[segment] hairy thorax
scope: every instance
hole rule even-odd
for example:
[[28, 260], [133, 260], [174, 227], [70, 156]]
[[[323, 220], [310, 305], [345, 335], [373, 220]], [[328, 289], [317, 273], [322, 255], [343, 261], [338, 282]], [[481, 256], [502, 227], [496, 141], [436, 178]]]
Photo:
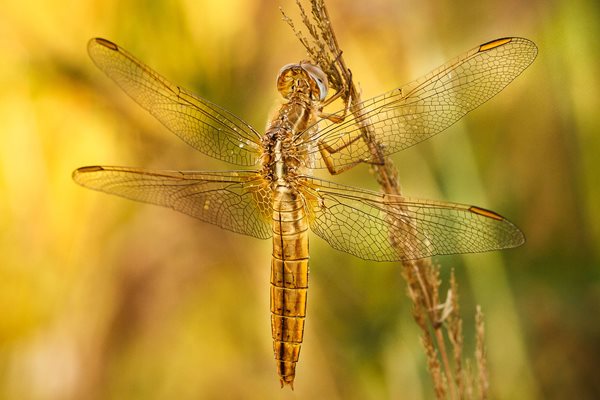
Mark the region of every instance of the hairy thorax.
[[316, 102], [312, 101], [301, 93], [291, 97], [287, 103], [283, 104], [272, 120], [268, 123], [266, 132], [262, 139], [263, 153], [261, 159], [263, 176], [274, 186], [293, 186], [295, 178], [300, 174], [304, 173], [309, 164], [307, 149], [296, 145], [303, 142], [297, 135], [309, 135], [311, 130], [307, 128], [315, 124], [317, 119]]

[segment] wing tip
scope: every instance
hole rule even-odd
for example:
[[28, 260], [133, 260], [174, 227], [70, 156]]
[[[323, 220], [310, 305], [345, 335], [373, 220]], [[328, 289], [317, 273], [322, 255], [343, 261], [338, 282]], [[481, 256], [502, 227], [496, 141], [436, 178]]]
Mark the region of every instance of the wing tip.
[[480, 45], [479, 50], [480, 52], [484, 52], [504, 45], [513, 41], [514, 38], [510, 37], [507, 37], [503, 38], [498, 38]]
[[79, 179], [78, 178], [83, 174], [97, 172], [104, 171], [105, 169], [104, 167], [100, 166], [86, 166], [78, 168], [72, 172], [72, 179], [77, 182], [79, 183]]
[[88, 43], [88, 47], [96, 44], [107, 48], [114, 51], [118, 51], [119, 49], [118, 45], [106, 39], [98, 37], [97, 37], [90, 39]]
[[523, 47], [528, 49], [527, 51], [532, 55], [531, 60], [535, 59], [538, 52], [538, 48], [536, 44], [532, 41], [526, 38], [520, 37], [504, 37], [502, 38], [498, 38], [482, 44], [479, 47], [479, 52], [484, 52], [495, 49], [513, 42], [519, 44]]
[[497, 213], [493, 211], [483, 208], [475, 206], [471, 206], [467, 209], [472, 213], [504, 223], [509, 224], [512, 228], [512, 232], [510, 242], [511, 243], [507, 243], [505, 248], [511, 248], [518, 247], [524, 244], [526, 240], [524, 235], [522, 231], [512, 223], [508, 220]]
[[470, 206], [468, 210], [473, 213], [489, 218], [495, 219], [496, 220], [501, 221], [505, 220], [505, 218], [493, 211], [476, 206]]
[[79, 173], [81, 173], [96, 172], [105, 170], [105, 168], [101, 166], [85, 166], [83, 167], [77, 168], [74, 172], [74, 174]]

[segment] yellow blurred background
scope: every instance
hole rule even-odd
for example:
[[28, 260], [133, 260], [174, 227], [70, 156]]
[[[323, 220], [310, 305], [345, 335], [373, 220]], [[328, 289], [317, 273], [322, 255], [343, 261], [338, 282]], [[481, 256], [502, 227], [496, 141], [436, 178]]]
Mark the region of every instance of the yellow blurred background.
[[[334, 250], [313, 235], [307, 329], [294, 392], [279, 389], [271, 347], [268, 298], [270, 243], [230, 233], [167, 209], [132, 202], [84, 189], [71, 182], [71, 170], [84, 165], [104, 164], [169, 169], [226, 169], [230, 167], [195, 152], [143, 111], [93, 65], [85, 52], [88, 39], [97, 35], [115, 41], [173, 81], [234, 112], [261, 130], [277, 96], [274, 81], [280, 66], [306, 57], [302, 48], [279, 14], [276, 2], [268, 0], [168, 1], [59, 1], [4, 0], [0, 14], [0, 399], [262, 399], [269, 398], [386, 399], [430, 399], [434, 395], [398, 265], [362, 261]], [[539, 55], [534, 64], [503, 92], [439, 136], [394, 156], [406, 195], [474, 204], [495, 210], [511, 219], [525, 232], [528, 242], [518, 249], [498, 253], [437, 258], [446, 274], [455, 267], [460, 287], [467, 348], [472, 350], [474, 306], [480, 303], [486, 316], [488, 354], [492, 396], [505, 399], [600, 398], [597, 362], [600, 356], [600, 290], [599, 280], [600, 124], [599, 4], [592, 0], [554, 1], [374, 0], [367, 2], [329, 1], [329, 10], [344, 54], [366, 99], [417, 78], [447, 60], [483, 42], [502, 36], [524, 36], [538, 43]], [[366, 166], [337, 180], [376, 189]], [[283, 0], [284, 7], [293, 8], [293, 1]]]

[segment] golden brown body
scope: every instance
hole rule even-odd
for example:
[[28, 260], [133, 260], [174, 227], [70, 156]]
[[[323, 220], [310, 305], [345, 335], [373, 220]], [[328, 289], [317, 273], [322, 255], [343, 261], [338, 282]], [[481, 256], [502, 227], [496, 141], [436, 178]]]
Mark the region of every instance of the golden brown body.
[[[235, 115], [167, 80], [117, 45], [105, 39], [96, 38], [89, 41], [88, 50], [93, 61], [130, 96], [190, 146], [214, 158], [240, 166], [259, 169], [216, 171], [173, 171], [111, 166], [87, 166], [73, 171], [73, 179], [82, 186], [135, 200], [169, 207], [225, 229], [262, 239], [272, 238], [271, 289], [272, 337], [281, 384], [293, 386], [295, 371], [303, 338], [308, 280], [308, 228], [336, 249], [364, 259], [379, 261], [411, 260], [438, 255], [488, 251], [520, 246], [525, 240], [518, 228], [498, 214], [480, 207], [390, 195], [340, 185], [310, 176], [309, 168], [326, 168], [334, 175], [360, 163], [381, 163], [380, 157], [374, 157], [360, 130], [367, 124], [374, 135], [374, 140], [386, 156], [411, 146], [440, 132], [503, 89], [533, 61], [537, 53], [536, 45], [524, 38], [502, 38], [480, 45], [443, 65], [423, 78], [361, 103], [360, 112], [323, 114], [321, 109], [343, 92], [327, 97], [327, 79], [320, 68], [305, 62], [284, 66], [277, 77], [277, 87], [287, 101], [271, 121], [264, 136]], [[315, 124], [318, 117], [324, 118], [317, 132]]]
[[274, 353], [282, 386], [286, 384], [292, 384], [295, 376], [295, 369], [303, 339], [308, 282], [308, 225], [302, 202], [293, 191], [286, 187], [279, 187], [274, 195], [273, 210], [273, 249], [271, 265], [271, 322]]
[[305, 199], [295, 186], [298, 173], [304, 172], [308, 161], [306, 154], [299, 154], [297, 148], [291, 144], [297, 134], [303, 132], [316, 121], [317, 107], [318, 103], [311, 98], [309, 81], [295, 82], [294, 91], [289, 93], [288, 102], [283, 105], [275, 117], [269, 124], [263, 139], [263, 174], [271, 183], [273, 192], [272, 211], [273, 250], [271, 265], [271, 323], [274, 353], [281, 385], [293, 385], [296, 364], [298, 360], [303, 339], [308, 285], [309, 260], [308, 235], [309, 226], [305, 208]]

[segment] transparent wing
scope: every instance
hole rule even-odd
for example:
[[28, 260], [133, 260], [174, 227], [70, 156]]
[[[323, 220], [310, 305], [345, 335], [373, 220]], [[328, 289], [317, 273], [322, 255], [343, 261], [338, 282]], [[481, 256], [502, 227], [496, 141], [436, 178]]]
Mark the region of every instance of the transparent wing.
[[117, 45], [105, 39], [95, 38], [89, 41], [88, 46], [89, 55], [97, 66], [112, 79], [131, 97], [154, 116], [169, 129], [187, 143], [199, 151], [212, 157], [238, 165], [250, 166], [256, 163], [260, 147], [260, 135], [249, 125], [228, 111], [171, 83]]
[[[374, 134], [375, 140], [382, 146], [385, 154], [389, 155], [414, 145], [446, 129], [466, 114], [491, 98], [502, 90], [531, 64], [537, 55], [537, 48], [533, 42], [523, 38], [502, 38], [479, 46], [452, 60], [421, 78], [400, 88], [363, 102], [360, 106], [361, 111], [357, 114], [348, 115], [342, 123], [336, 123], [326, 120], [320, 122], [320, 132], [312, 138], [322, 146], [328, 148], [333, 165], [340, 167], [358, 162], [375, 162], [367, 144], [360, 136], [359, 126], [366, 125]], [[309, 152], [316, 152], [319, 146], [308, 143]], [[322, 159], [316, 157], [317, 167], [326, 167]]]
[[271, 216], [271, 195], [268, 187], [257, 173], [252, 171], [205, 172], [155, 171], [133, 168], [101, 166], [91, 166], [77, 169], [73, 173], [73, 179], [79, 184], [85, 187], [135, 200], [172, 208], [176, 210], [204, 221], [235, 232], [263, 239], [270, 238], [273, 232], [269, 223]]
[[441, 255], [491, 251], [519, 246], [524, 242], [524, 236], [518, 228], [498, 214], [478, 207], [458, 204], [411, 199], [400, 196], [385, 195], [375, 192], [340, 185], [310, 177], [303, 177], [300, 189], [307, 201], [311, 229], [334, 248], [368, 260], [382, 261], [409, 260]]

